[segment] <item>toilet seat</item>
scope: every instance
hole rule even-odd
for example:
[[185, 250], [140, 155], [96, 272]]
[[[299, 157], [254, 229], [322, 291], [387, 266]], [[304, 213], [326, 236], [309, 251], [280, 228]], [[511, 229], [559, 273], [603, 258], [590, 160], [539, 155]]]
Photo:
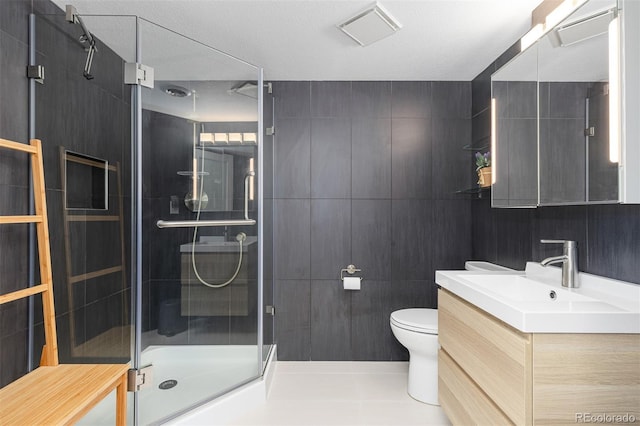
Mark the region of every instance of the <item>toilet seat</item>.
[[390, 323], [402, 329], [420, 333], [438, 335], [438, 313], [437, 309], [417, 308], [411, 309], [404, 309], [393, 312], [390, 317]]

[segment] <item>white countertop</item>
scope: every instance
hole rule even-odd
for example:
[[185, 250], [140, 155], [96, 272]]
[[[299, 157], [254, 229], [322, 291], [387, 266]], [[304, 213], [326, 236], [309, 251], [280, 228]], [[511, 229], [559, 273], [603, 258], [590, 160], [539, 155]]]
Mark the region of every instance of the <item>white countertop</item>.
[[561, 270], [557, 267], [542, 267], [537, 263], [529, 262], [525, 271], [436, 271], [436, 284], [523, 332], [558, 333], [640, 333], [640, 285], [619, 281], [584, 273], [579, 274], [580, 288], [570, 289], [561, 286]]

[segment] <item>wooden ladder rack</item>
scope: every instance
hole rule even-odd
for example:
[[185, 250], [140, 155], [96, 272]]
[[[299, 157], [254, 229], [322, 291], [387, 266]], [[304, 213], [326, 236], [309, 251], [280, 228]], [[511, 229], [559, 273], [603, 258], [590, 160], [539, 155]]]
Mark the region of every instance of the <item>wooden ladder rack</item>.
[[0, 139], [0, 147], [30, 154], [34, 193], [35, 216], [0, 216], [0, 224], [25, 224], [34, 223], [36, 227], [39, 263], [41, 284], [0, 295], [0, 305], [41, 293], [45, 338], [40, 367], [0, 389], [0, 425], [45, 425], [73, 424], [81, 418], [99, 402], [115, 389], [116, 393], [116, 425], [126, 425], [127, 376], [129, 368], [129, 364], [59, 364], [58, 356], [53, 287], [42, 151], [40, 140], [33, 139], [29, 145], [2, 139]]

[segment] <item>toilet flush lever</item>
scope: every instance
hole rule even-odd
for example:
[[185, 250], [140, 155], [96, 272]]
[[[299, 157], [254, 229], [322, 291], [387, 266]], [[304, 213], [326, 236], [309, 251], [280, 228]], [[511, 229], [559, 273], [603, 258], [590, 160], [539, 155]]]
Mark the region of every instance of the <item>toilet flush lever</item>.
[[342, 269], [340, 274], [341, 280], [344, 280], [344, 274], [345, 272], [351, 275], [352, 275], [357, 272], [361, 272], [361, 269], [357, 269], [355, 265], [351, 264], [347, 266], [347, 268]]

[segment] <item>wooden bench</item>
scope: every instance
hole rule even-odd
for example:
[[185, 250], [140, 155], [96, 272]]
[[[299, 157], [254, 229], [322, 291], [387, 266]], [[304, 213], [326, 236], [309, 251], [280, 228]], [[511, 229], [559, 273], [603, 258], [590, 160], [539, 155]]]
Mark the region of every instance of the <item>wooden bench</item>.
[[0, 305], [39, 294], [42, 296], [45, 342], [39, 367], [26, 375], [0, 389], [0, 425], [54, 425], [73, 424], [81, 418], [99, 402], [115, 389], [116, 393], [116, 425], [126, 425], [127, 380], [129, 364], [59, 364], [58, 357], [52, 277], [43, 165], [41, 144], [39, 140], [31, 140], [31, 145], [0, 139], [0, 148], [22, 151], [31, 155], [31, 165], [33, 180], [35, 215], [9, 216], [0, 216], [0, 224], [25, 224], [32, 223], [36, 225], [41, 284], [0, 295]]
[[59, 425], [75, 423], [115, 388], [117, 395], [116, 424], [121, 425], [126, 424], [126, 394], [128, 365], [92, 364], [60, 364], [56, 366], [42, 366], [38, 368], [0, 390], [0, 425]]

